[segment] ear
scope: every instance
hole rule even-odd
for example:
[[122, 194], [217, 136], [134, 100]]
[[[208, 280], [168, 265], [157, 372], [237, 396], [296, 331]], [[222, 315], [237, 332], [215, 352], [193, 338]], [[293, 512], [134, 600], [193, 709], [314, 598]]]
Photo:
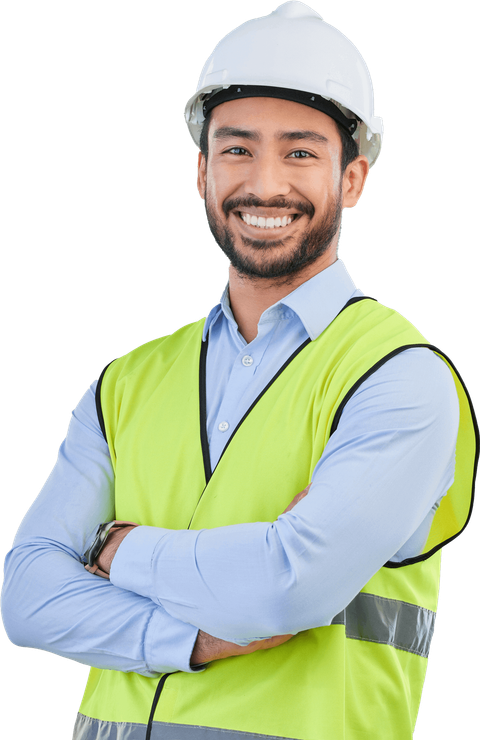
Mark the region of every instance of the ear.
[[206, 160], [202, 152], [199, 152], [198, 159], [198, 168], [197, 187], [201, 198], [205, 200], [206, 180]]
[[368, 158], [363, 155], [359, 155], [356, 159], [347, 166], [343, 178], [343, 207], [346, 208], [354, 207], [358, 201], [362, 193], [369, 170]]

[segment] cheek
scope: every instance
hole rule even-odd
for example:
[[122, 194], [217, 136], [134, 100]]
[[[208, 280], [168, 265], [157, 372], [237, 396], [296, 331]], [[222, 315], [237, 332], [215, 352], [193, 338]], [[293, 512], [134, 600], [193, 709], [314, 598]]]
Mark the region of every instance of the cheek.
[[337, 166], [329, 177], [325, 179], [317, 190], [316, 195], [316, 205], [324, 211], [331, 208], [334, 203], [338, 200], [339, 194], [341, 194], [341, 188], [342, 182], [340, 174], [340, 166]]
[[340, 167], [322, 166], [323, 167], [302, 168], [302, 171], [294, 174], [290, 179], [291, 189], [291, 196], [293, 200], [298, 199], [310, 202], [314, 207], [317, 214], [323, 210], [330, 204], [333, 197], [338, 191], [340, 180]]
[[207, 184], [211, 198], [213, 198], [220, 209], [226, 198], [236, 197], [244, 191], [244, 184], [248, 176], [248, 172], [243, 167], [222, 165], [218, 163], [212, 163], [207, 169]]
[[218, 172], [212, 172], [212, 168], [207, 168], [206, 189], [208, 200], [212, 205], [220, 210], [222, 205], [222, 193], [223, 191], [221, 178], [219, 176]]

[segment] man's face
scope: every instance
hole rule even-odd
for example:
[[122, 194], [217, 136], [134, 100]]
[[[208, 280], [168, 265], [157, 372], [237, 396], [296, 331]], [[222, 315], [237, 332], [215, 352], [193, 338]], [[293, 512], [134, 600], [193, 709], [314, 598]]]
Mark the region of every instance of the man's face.
[[329, 248], [335, 250], [342, 214], [341, 140], [334, 122], [330, 117], [316, 110], [294, 102], [269, 98], [247, 98], [224, 103], [213, 109], [209, 132], [209, 148], [207, 165], [203, 156], [199, 157], [199, 192], [204, 197], [208, 222], [215, 239], [239, 274], [253, 278], [288, 278], [322, 257]]

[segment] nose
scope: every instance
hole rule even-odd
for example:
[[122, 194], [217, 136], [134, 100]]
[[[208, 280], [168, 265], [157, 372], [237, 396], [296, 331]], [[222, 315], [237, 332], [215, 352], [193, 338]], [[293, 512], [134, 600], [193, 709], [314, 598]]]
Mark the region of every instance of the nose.
[[266, 201], [279, 196], [285, 196], [290, 193], [291, 187], [286, 176], [285, 168], [277, 157], [266, 154], [252, 160], [248, 169], [248, 175], [244, 185], [247, 194], [256, 196], [261, 200]]

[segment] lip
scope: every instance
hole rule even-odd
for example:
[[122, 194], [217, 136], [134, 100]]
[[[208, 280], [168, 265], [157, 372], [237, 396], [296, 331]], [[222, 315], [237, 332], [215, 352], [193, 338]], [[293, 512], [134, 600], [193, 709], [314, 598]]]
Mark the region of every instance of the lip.
[[[303, 214], [295, 213], [297, 216], [290, 224], [284, 227], [262, 228], [264, 227], [253, 226], [246, 223], [242, 218], [239, 211], [235, 211], [233, 214], [236, 220], [245, 230], [249, 235], [258, 234], [259, 238], [265, 239], [263, 238], [270, 236], [278, 238], [280, 234], [288, 235], [292, 232], [292, 228], [302, 218]], [[243, 212], [249, 212], [246, 208]], [[284, 214], [287, 215], [294, 215], [294, 213], [290, 214]]]

